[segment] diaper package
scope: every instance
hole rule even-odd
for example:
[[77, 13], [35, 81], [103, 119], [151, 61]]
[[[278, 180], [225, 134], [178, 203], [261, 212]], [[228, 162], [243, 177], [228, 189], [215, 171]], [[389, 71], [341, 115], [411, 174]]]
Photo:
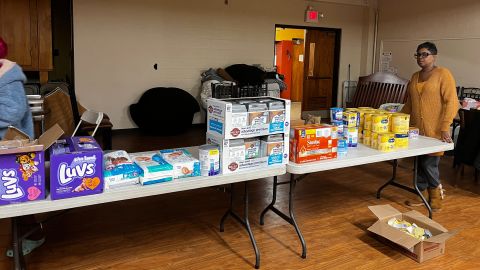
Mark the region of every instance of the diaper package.
[[152, 151], [152, 152], [135, 153], [130, 155], [132, 159], [141, 169], [140, 178], [140, 182], [142, 185], [146, 185], [170, 181], [173, 179], [173, 166], [163, 159], [161, 155], [157, 152]]
[[169, 162], [173, 167], [173, 179], [188, 177], [197, 176], [201, 176], [200, 165], [200, 161], [191, 156], [191, 154], [185, 149], [174, 149], [162, 150], [159, 152], [165, 161]]
[[104, 153], [104, 173], [105, 189], [123, 186], [138, 184], [141, 170], [131, 159], [127, 152], [122, 150], [117, 151], [109, 152]]

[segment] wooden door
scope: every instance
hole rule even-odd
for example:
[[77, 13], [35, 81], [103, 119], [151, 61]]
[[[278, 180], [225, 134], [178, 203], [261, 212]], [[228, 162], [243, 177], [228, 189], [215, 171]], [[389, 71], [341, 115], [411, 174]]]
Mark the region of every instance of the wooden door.
[[20, 65], [27, 70], [35, 69], [38, 65], [37, 31], [37, 13], [36, 0], [0, 0], [0, 36], [4, 39], [8, 46], [9, 50], [7, 58], [18, 63]]
[[292, 79], [291, 100], [294, 102], [301, 102], [303, 94], [304, 72], [304, 40], [295, 40], [293, 46], [293, 54], [292, 75]]
[[308, 29], [306, 34], [305, 49], [305, 62], [303, 94], [303, 111], [311, 111], [324, 110], [329, 108], [333, 105], [332, 101], [333, 97], [333, 93], [337, 93], [333, 89], [336, 84], [334, 81], [336, 32], [327, 30], [314, 30]]

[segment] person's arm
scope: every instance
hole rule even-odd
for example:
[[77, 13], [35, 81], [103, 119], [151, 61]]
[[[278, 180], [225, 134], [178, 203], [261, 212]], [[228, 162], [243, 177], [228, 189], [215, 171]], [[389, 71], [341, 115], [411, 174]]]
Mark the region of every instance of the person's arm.
[[[24, 92], [23, 85], [19, 80], [18, 82], [14, 82], [6, 86], [4, 90], [0, 92], [0, 128], [4, 128], [10, 125], [14, 124], [19, 123], [25, 114], [28, 109], [27, 104], [26, 97]], [[5, 89], [9, 87], [11, 89]]]
[[446, 69], [442, 75], [440, 87], [440, 91], [442, 99], [443, 107], [443, 113], [441, 125], [442, 138], [447, 142], [451, 142], [450, 132], [449, 132], [451, 123], [452, 124], [453, 120], [458, 112], [459, 104], [456, 89], [456, 84], [454, 79], [451, 73]]
[[407, 86], [407, 98], [406, 102], [403, 107], [401, 111], [403, 113], [410, 114], [412, 110], [412, 103], [410, 94], [408, 93], [410, 85], [410, 81], [409, 84]]

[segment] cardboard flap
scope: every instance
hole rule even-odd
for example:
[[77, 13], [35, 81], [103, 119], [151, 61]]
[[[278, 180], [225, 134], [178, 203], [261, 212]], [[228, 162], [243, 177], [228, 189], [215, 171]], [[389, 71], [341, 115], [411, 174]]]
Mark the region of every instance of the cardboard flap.
[[19, 129], [15, 127], [11, 126], [9, 126], [2, 140], [2, 141], [15, 140], [28, 140], [30, 139], [28, 135], [23, 132]]
[[441, 234], [434, 236], [428, 239], [424, 240], [424, 242], [438, 243], [442, 243], [444, 242], [451, 237], [458, 233], [458, 231], [451, 231], [449, 232], [445, 232]]
[[407, 249], [411, 249], [412, 248], [422, 240], [420, 240], [415, 238], [397, 229], [390, 226], [384, 221], [379, 220], [374, 224], [368, 228], [368, 230], [389, 240]]
[[44, 149], [45, 150], [55, 143], [55, 141], [61, 137], [64, 133], [64, 132], [57, 123], [55, 125], [42, 134], [39, 138], [38, 141], [39, 144], [43, 145]]
[[385, 205], [368, 206], [368, 207], [378, 219], [383, 219], [395, 216], [401, 214], [398, 210], [392, 207], [391, 205], [387, 204]]
[[444, 227], [435, 221], [420, 213], [417, 211], [413, 210], [406, 213], [404, 213], [404, 216], [414, 219], [418, 220], [442, 232], [448, 232], [448, 230]]

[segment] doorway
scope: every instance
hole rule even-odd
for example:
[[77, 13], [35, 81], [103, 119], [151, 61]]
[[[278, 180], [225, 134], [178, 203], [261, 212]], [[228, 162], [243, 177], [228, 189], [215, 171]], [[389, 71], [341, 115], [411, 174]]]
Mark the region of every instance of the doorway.
[[293, 100], [291, 102], [301, 102], [302, 112], [311, 111], [323, 111], [337, 105], [338, 81], [341, 29], [315, 27], [280, 25], [276, 25], [275, 44], [275, 57], [274, 64], [277, 68], [277, 72], [284, 76], [284, 80], [287, 86], [286, 90], [282, 91], [282, 97]]

